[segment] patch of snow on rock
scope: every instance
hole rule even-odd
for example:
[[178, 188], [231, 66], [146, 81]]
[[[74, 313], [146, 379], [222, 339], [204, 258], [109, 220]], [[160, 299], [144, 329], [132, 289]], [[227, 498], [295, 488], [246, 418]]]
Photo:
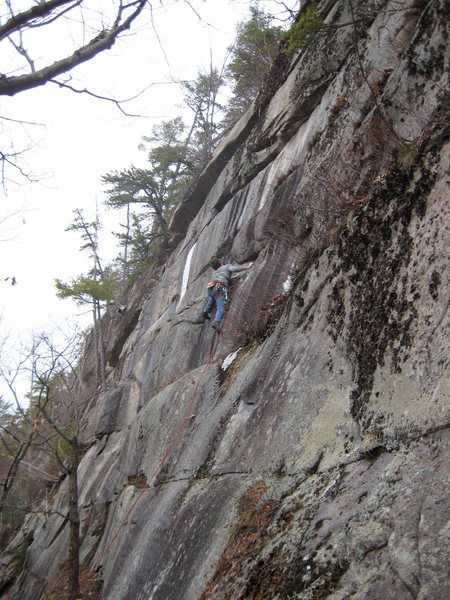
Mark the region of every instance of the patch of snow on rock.
[[283, 284], [283, 289], [284, 293], [289, 293], [292, 289], [293, 286], [292, 277], [289, 275], [285, 282]]
[[240, 346], [236, 351], [228, 355], [224, 360], [221, 367], [223, 371], [226, 371], [227, 369], [233, 362], [242, 348]]

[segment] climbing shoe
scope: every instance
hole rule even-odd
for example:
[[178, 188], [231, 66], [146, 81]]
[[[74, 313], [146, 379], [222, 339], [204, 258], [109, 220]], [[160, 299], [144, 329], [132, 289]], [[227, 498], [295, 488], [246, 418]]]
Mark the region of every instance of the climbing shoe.
[[212, 325], [212, 327], [216, 332], [220, 333], [221, 329], [220, 322], [216, 321], [214, 321]]
[[210, 320], [210, 316], [207, 312], [203, 312], [202, 314], [203, 322], [207, 321], [205, 320]]

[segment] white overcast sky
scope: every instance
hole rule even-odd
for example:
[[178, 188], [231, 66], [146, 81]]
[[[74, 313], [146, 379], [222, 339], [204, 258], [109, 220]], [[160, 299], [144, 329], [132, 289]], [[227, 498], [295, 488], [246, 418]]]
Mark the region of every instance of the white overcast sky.
[[[66, 281], [91, 267], [79, 250], [80, 240], [77, 234], [64, 231], [72, 220], [74, 208], [83, 208], [87, 216], [93, 218], [97, 201], [104, 223], [103, 255], [106, 260], [116, 255], [107, 239], [108, 230], [117, 229], [119, 214], [103, 209], [104, 191], [100, 176], [112, 170], [121, 170], [131, 165], [146, 166], [146, 154], [137, 149], [142, 136], [151, 134], [153, 125], [182, 114], [182, 97], [178, 86], [170, 81], [195, 78], [198, 69], [208, 69], [211, 55], [215, 66], [221, 66], [228, 46], [233, 42], [237, 23], [247, 17], [250, 2], [246, 0], [192, 0], [191, 4], [197, 9], [202, 22], [186, 2], [174, 2], [165, 8], [154, 2], [154, 21], [157, 37], [146, 14], [140, 18], [129, 33], [119, 39], [113, 48], [71, 72], [73, 85], [120, 99], [133, 97], [143, 89], [147, 91], [125, 106], [128, 112], [141, 117], [125, 117], [112, 103], [73, 93], [50, 84], [0, 101], [1, 114], [18, 120], [39, 124], [14, 131], [36, 145], [22, 158], [22, 166], [40, 178], [36, 183], [15, 185], [12, 181], [0, 193], [0, 339], [7, 340], [3, 352], [3, 363], [8, 360], [30, 332], [50, 331], [65, 321], [84, 312], [71, 301], [56, 299], [54, 283], [55, 277]], [[275, 1], [259, 2], [273, 13], [280, 11], [280, 3]], [[90, 314], [78, 318], [83, 325], [90, 324]], [[17, 285], [13, 286], [5, 278], [16, 277]], [[4, 122], [2, 137], [7, 127]]]

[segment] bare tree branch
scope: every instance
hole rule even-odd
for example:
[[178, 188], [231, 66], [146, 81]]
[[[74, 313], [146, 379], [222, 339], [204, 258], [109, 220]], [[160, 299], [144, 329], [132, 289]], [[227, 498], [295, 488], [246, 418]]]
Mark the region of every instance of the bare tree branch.
[[158, 42], [158, 44], [164, 57], [164, 59], [170, 75], [172, 77], [170, 66], [170, 64], [161, 40], [160, 38], [154, 22], [153, 8], [150, 5], [151, 22], [153, 31]]
[[[136, 0], [125, 4], [121, 2], [117, 10], [114, 21], [109, 28], [105, 26], [97, 35], [78, 48], [71, 54], [35, 71], [16, 76], [8, 76], [0, 73], [0, 95], [12, 95], [43, 85], [58, 76], [89, 60], [98, 54], [111, 48], [120, 34], [129, 29], [134, 20], [140, 15], [147, 3], [147, 0]], [[51, 0], [47, 2], [42, 2], [32, 8], [17, 15], [13, 15], [0, 29], [0, 40], [15, 33], [19, 33], [32, 27], [41, 27], [61, 17], [64, 12], [83, 6], [83, 0], [72, 1], [64, 0]]]
[[[52, 475], [46, 471], [31, 463], [22, 459], [21, 464], [25, 466], [30, 469], [42, 474], [45, 478], [47, 481], [55, 483], [59, 481], [59, 477], [56, 477]], [[0, 456], [8, 458], [9, 457], [11, 457], [11, 454], [7, 453], [9, 454], [0, 454]]]
[[74, 6], [79, 5], [81, 0], [73, 1], [75, 0], [51, 0], [47, 2], [41, 2], [29, 9], [17, 15], [13, 14], [11, 5], [8, 3], [10, 9], [11, 17], [3, 26], [0, 26], [0, 40], [23, 28], [29, 28], [46, 24], [45, 22], [39, 23], [40, 19], [52, 15], [52, 20], [60, 16], [60, 13], [53, 15], [53, 13], [66, 4], [72, 4]]
[[132, 98], [124, 100], [118, 100], [111, 97], [105, 96], [92, 92], [86, 88], [82, 89], [78, 89], [70, 85], [66, 82], [63, 82], [55, 80], [50, 80], [49, 82], [57, 85], [58, 87], [67, 89], [75, 93], [80, 94], [85, 94], [97, 99], [110, 102], [116, 105], [117, 108], [121, 111], [124, 116], [135, 117], [141, 117], [141, 115], [137, 114], [128, 113], [123, 109], [122, 104], [130, 101], [136, 98], [144, 92], [141, 92]]

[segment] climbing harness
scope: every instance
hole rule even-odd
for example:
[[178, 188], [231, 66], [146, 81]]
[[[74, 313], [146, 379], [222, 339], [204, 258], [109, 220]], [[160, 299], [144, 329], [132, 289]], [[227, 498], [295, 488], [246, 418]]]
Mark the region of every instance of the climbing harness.
[[228, 288], [223, 285], [224, 284], [217, 283], [215, 287], [216, 287], [216, 295], [220, 296], [223, 295], [225, 299], [226, 302], [228, 302]]
[[225, 296], [227, 300], [228, 298], [228, 287], [223, 284], [223, 283], [213, 280], [209, 282], [207, 286], [208, 292], [211, 292], [214, 287], [215, 289], [217, 294], [223, 293]]

